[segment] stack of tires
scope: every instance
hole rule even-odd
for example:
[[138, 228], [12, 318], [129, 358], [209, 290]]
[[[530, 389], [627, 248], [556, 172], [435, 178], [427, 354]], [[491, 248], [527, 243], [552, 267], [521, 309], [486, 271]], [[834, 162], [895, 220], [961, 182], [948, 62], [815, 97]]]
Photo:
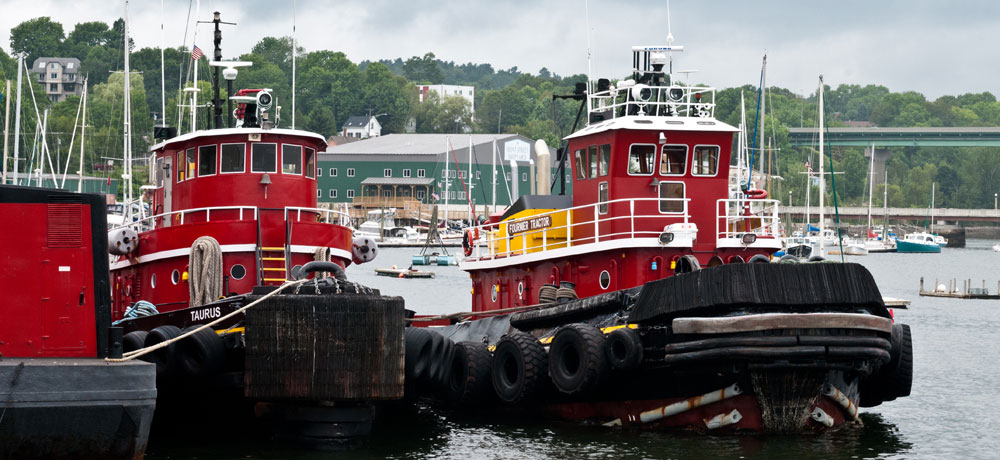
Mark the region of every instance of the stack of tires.
[[575, 323], [559, 327], [547, 349], [534, 335], [518, 331], [504, 335], [497, 343], [491, 356], [486, 344], [473, 342], [455, 343], [431, 330], [410, 327], [406, 329], [405, 374], [408, 394], [431, 393], [452, 405], [467, 408], [495, 400], [512, 405], [528, 401], [552, 388], [568, 397], [586, 397], [596, 392], [611, 374], [636, 370], [642, 361], [643, 349], [639, 335], [635, 330], [623, 327], [606, 334], [593, 325]]
[[910, 396], [912, 384], [913, 364], [912, 339], [909, 324], [893, 324], [891, 342], [890, 360], [877, 369], [873, 374], [861, 382], [860, 389], [860, 399], [859, 406], [864, 407], [873, 407], [885, 402], [892, 401], [899, 397]]
[[[157, 382], [158, 389], [169, 389], [182, 380], [200, 380], [213, 376], [221, 370], [226, 357], [226, 350], [222, 338], [210, 328], [205, 328], [186, 338], [144, 355], [140, 359], [156, 364]], [[173, 325], [158, 326], [150, 331], [133, 331], [123, 336], [123, 350], [127, 352], [156, 345], [175, 338], [200, 326], [195, 324], [183, 330]]]

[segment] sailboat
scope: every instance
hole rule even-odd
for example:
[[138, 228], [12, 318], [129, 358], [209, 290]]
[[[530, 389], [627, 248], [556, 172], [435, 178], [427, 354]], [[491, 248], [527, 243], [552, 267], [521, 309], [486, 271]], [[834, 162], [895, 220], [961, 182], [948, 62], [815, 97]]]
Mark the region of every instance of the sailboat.
[[[897, 241], [897, 252], [902, 253], [941, 253], [941, 247], [936, 240], [934, 235], [926, 231], [927, 225], [925, 222], [925, 230], [921, 232], [908, 233], [903, 240]], [[934, 184], [932, 184], [932, 190], [931, 205], [929, 211], [933, 208], [934, 194]]]

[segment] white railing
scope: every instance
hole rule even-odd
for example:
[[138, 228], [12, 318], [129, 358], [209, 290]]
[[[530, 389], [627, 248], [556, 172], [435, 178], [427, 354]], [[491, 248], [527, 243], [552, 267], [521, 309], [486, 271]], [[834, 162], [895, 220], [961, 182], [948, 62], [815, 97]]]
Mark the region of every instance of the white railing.
[[780, 238], [779, 204], [778, 200], [750, 199], [720, 199], [717, 203], [716, 236], [717, 240], [728, 239], [740, 239], [745, 234], [753, 234], [759, 237], [768, 238]]
[[604, 120], [629, 115], [673, 117], [685, 117], [714, 118], [715, 100], [715, 89], [706, 87], [654, 86], [639, 84], [626, 85], [619, 81], [618, 86], [590, 95], [588, 99], [588, 113], [603, 115]]
[[[486, 244], [476, 244], [471, 260], [480, 260], [510, 257], [553, 249], [597, 243], [609, 240], [644, 238], [658, 238], [667, 225], [675, 223], [688, 223], [690, 219], [688, 209], [690, 198], [642, 198], [638, 199], [618, 199], [548, 212], [510, 221], [482, 225], [470, 228]], [[509, 233], [511, 223], [537, 220], [551, 218], [552, 226], [530, 230], [500, 237], [500, 225], [506, 225]], [[674, 213], [660, 213], [661, 205], [681, 202], [681, 211]], [[637, 213], [636, 206], [649, 208], [652, 214]], [[574, 215], [584, 215], [583, 220], [574, 221]], [[555, 225], [558, 220], [565, 220], [565, 224]], [[587, 234], [574, 236], [575, 231]], [[627, 213], [620, 209], [627, 205]], [[516, 242], [521, 246], [514, 248]]]
[[[319, 222], [331, 223], [343, 226], [350, 226], [351, 219], [350, 215], [342, 211], [330, 209], [303, 207], [284, 207], [284, 220], [288, 221], [290, 215], [294, 215], [294, 220], [301, 223], [303, 211], [308, 215], [312, 214], [316, 214]], [[318, 221], [314, 219], [313, 222]]]
[[211, 222], [211, 212], [228, 211], [238, 211], [238, 220], [242, 221], [247, 213], [252, 214], [252, 220], [258, 220], [259, 211], [257, 207], [247, 206], [219, 206], [217, 207], [208, 207], [194, 208], [168, 212], [147, 217], [141, 219], [136, 221], [118, 226], [112, 229], [131, 227], [138, 232], [151, 230], [156, 228], [156, 222], [161, 219], [165, 221], [173, 222], [174, 216], [178, 216], [178, 220], [177, 225], [184, 225], [187, 215], [195, 213], [205, 213], [205, 218], [204, 222]]

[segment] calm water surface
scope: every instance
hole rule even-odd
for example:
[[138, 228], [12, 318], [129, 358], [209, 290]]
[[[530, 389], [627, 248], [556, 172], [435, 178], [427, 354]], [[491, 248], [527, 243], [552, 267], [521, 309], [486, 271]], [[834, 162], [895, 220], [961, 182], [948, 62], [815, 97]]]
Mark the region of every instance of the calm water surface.
[[[997, 390], [1000, 379], [997, 357], [1000, 351], [1000, 301], [927, 298], [917, 296], [919, 277], [925, 277], [929, 287], [934, 279], [971, 278], [976, 286], [984, 279], [992, 292], [1000, 279], [1000, 254], [990, 251], [993, 241], [971, 240], [965, 249], [943, 249], [941, 254], [874, 254], [864, 257], [848, 257], [848, 261], [863, 263], [872, 272], [884, 295], [913, 300], [909, 310], [896, 310], [896, 318], [911, 325], [914, 343], [914, 382], [911, 396], [863, 411], [864, 428], [816, 436], [719, 437], [609, 430], [541, 420], [456, 417], [425, 406], [386, 415], [377, 422], [375, 433], [359, 448], [336, 452], [309, 452], [246, 436], [217, 439], [209, 433], [154, 438], [147, 452], [147, 459], [375, 459], [543, 459], [614, 458], [637, 459], [709, 458], [786, 459], [817, 458], [1000, 459], [1000, 398]], [[375, 262], [346, 270], [351, 279], [382, 290], [383, 294], [405, 296], [407, 307], [422, 313], [442, 313], [467, 310], [471, 296], [468, 276], [456, 267], [428, 267], [438, 274], [435, 280], [404, 280], [373, 276], [374, 267], [409, 266], [409, 257], [419, 249], [384, 249]]]

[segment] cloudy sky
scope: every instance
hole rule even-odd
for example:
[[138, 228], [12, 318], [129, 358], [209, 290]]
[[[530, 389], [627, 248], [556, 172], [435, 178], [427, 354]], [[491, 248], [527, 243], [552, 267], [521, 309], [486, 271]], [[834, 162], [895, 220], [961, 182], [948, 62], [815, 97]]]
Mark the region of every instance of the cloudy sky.
[[[761, 56], [768, 53], [768, 83], [804, 94], [813, 92], [820, 73], [832, 87], [843, 83], [882, 84], [894, 91], [916, 90], [933, 99], [941, 95], [988, 91], [1000, 94], [1000, 2], [993, 0], [946, 1], [918, 0], [872, 0], [810, 1], [674, 0], [671, 5], [672, 35], [686, 50], [676, 56], [675, 70], [698, 70], [691, 80], [722, 88], [758, 82]], [[534, 73], [543, 67], [562, 75], [587, 72], [587, 31], [583, 0], [296, 0], [297, 39], [306, 50], [328, 49], [342, 51], [354, 61], [422, 55], [430, 50], [446, 61], [488, 63], [499, 69], [513, 67]], [[631, 45], [664, 44], [667, 33], [667, 0], [589, 0], [593, 76], [621, 76], [629, 71]], [[200, 19], [211, 20], [211, 11], [221, 11], [223, 20], [240, 23], [224, 30], [223, 54], [229, 58], [247, 51], [263, 36], [291, 35], [294, 9], [290, 0], [201, 0]], [[69, 32], [75, 23], [96, 20], [110, 22], [123, 14], [121, 0], [2, 0], [0, 19], [1, 48], [9, 52], [9, 29], [36, 16], [50, 16]], [[189, 0], [166, 0], [162, 16], [159, 0], [134, 0], [129, 4], [133, 39], [140, 48], [160, 44], [160, 21], [164, 19], [164, 39], [168, 46], [182, 45]], [[199, 26], [199, 46], [207, 51], [211, 48], [210, 25]]]

